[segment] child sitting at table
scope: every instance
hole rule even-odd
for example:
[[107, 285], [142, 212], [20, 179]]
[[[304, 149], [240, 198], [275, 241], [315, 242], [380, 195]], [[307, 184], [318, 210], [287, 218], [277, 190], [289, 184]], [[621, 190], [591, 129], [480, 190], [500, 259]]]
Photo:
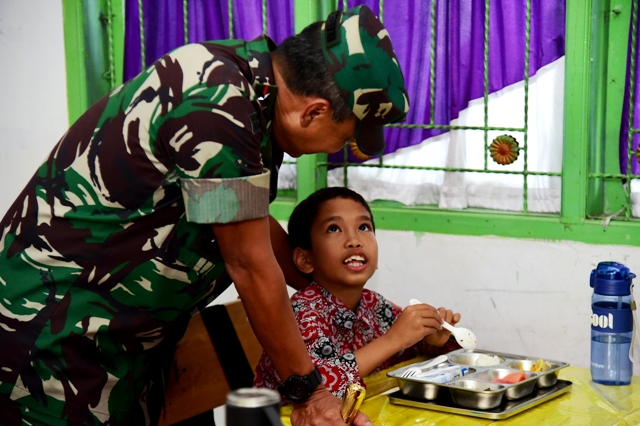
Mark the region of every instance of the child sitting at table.
[[[346, 386], [353, 382], [363, 384], [361, 377], [419, 355], [437, 355], [461, 348], [448, 332], [440, 326], [443, 320], [455, 325], [461, 316], [443, 308], [436, 309], [426, 304], [409, 306], [403, 310], [388, 301], [378, 293], [363, 288], [378, 266], [378, 253], [373, 216], [367, 202], [357, 193], [347, 188], [332, 187], [319, 190], [298, 205], [291, 215], [288, 226], [289, 238], [292, 245], [294, 262], [301, 272], [310, 276], [312, 283], [292, 296], [292, 306], [303, 338], [311, 358], [321, 374], [325, 387], [337, 396], [341, 396]], [[264, 353], [255, 371], [254, 386], [276, 389], [281, 381], [268, 357]]]

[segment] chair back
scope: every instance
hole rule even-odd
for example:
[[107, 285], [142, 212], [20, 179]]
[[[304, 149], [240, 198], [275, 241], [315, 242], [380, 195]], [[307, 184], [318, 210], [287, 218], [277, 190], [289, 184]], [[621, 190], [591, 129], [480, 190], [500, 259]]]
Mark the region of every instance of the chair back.
[[255, 368], [262, 354], [262, 348], [254, 334], [241, 301], [239, 300], [225, 305], [214, 305], [206, 308], [192, 318], [182, 339], [178, 342], [167, 382], [165, 394], [165, 405], [160, 416], [159, 426], [171, 425], [212, 410], [225, 403], [227, 394], [232, 390], [242, 387], [251, 387]]

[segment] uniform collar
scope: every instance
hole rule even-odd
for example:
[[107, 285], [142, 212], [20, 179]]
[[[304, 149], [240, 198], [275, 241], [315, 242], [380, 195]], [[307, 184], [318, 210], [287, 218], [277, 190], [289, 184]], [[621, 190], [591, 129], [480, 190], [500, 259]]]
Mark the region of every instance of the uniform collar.
[[262, 35], [246, 43], [246, 49], [248, 61], [252, 71], [253, 77], [252, 85], [254, 89], [257, 100], [263, 109], [265, 116], [271, 118], [277, 94], [277, 87], [275, 84], [275, 79], [270, 54], [277, 46], [270, 37]]
[[253, 84], [274, 85], [275, 81], [270, 55], [270, 52], [274, 51], [277, 47], [275, 43], [272, 39], [265, 35], [261, 35], [245, 44], [247, 54], [248, 62], [251, 68], [253, 75]]

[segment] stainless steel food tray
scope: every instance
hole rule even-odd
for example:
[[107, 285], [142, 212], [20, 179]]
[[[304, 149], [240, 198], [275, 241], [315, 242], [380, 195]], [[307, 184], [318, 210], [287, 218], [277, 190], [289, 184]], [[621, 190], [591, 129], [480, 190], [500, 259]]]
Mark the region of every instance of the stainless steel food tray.
[[536, 389], [529, 395], [514, 401], [503, 400], [499, 406], [490, 410], [477, 410], [461, 407], [454, 403], [450, 395], [444, 392], [437, 400], [430, 401], [409, 397], [405, 395], [399, 390], [389, 394], [389, 402], [396, 404], [438, 411], [453, 414], [463, 415], [487, 419], [500, 420], [505, 419], [520, 413], [565, 393], [569, 391], [573, 383], [565, 380], [557, 380], [556, 385], [549, 387]]
[[[551, 368], [543, 372], [530, 372], [532, 366], [541, 358], [481, 350], [470, 351], [461, 349], [447, 354], [448, 363], [468, 367], [470, 372], [464, 376], [444, 384], [430, 383], [415, 377], [401, 377], [405, 370], [423, 364], [419, 363], [410, 365], [391, 371], [386, 375], [397, 379], [400, 391], [404, 396], [421, 401], [434, 401], [444, 396], [452, 398], [454, 404], [464, 408], [478, 410], [491, 410], [499, 407], [503, 400], [514, 401], [531, 395], [535, 389], [543, 389], [553, 387], [556, 383], [559, 370], [570, 365], [565, 362], [543, 359], [551, 364]], [[512, 384], [494, 383], [493, 379], [500, 378], [517, 371], [524, 371], [526, 375], [525, 380]], [[496, 358], [496, 363], [491, 365], [477, 365], [479, 359], [487, 361], [489, 357]]]

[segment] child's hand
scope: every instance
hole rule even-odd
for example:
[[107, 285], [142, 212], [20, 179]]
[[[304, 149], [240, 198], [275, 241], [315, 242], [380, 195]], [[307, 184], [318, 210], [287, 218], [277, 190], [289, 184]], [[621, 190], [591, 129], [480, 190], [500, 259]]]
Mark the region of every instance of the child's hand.
[[447, 333], [447, 337], [444, 340], [445, 343], [448, 338], [449, 332], [441, 328], [442, 318], [446, 317], [446, 312], [450, 313], [451, 320], [454, 314], [450, 311], [443, 310], [443, 316], [433, 307], [427, 304], [418, 304], [406, 307], [396, 321], [385, 335], [396, 342], [400, 350], [405, 349], [415, 344], [428, 335], [434, 335], [438, 333]]
[[[448, 340], [451, 334], [447, 329], [441, 328], [435, 332], [424, 337], [424, 342], [433, 346], [440, 347], [444, 345]], [[438, 310], [440, 317], [447, 322], [452, 325], [454, 325], [459, 322], [460, 318], [461, 317], [459, 313], [454, 313], [450, 310], [440, 307]]]

